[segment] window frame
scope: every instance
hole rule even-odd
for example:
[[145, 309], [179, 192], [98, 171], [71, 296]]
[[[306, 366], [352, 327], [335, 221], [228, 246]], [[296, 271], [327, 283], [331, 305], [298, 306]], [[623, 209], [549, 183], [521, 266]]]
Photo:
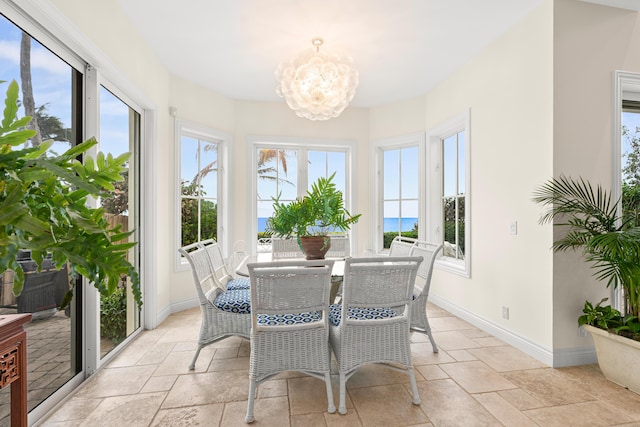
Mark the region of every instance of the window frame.
[[[353, 160], [356, 156], [356, 141], [340, 139], [315, 139], [300, 137], [281, 137], [250, 135], [247, 137], [248, 169], [251, 173], [247, 203], [249, 208], [247, 224], [247, 233], [249, 244], [247, 248], [251, 254], [257, 254], [257, 238], [252, 238], [258, 235], [257, 224], [257, 158], [254, 154], [257, 149], [264, 148], [290, 150], [321, 151], [339, 151], [345, 153], [345, 206], [350, 212], [352, 208], [353, 181], [352, 177], [355, 169]], [[305, 196], [308, 185], [308, 169], [304, 167], [305, 163], [299, 159], [297, 172], [297, 196]], [[353, 226], [350, 231], [352, 235], [351, 242], [355, 239]]]
[[374, 193], [376, 197], [371, 199], [370, 206], [370, 210], [373, 220], [370, 227], [370, 242], [372, 242], [372, 248], [377, 254], [384, 250], [384, 173], [384, 151], [399, 150], [405, 148], [418, 147], [418, 233], [419, 238], [425, 238], [426, 213], [424, 199], [424, 195], [426, 190], [425, 143], [425, 132], [419, 132], [400, 136], [377, 140], [373, 141], [373, 148], [371, 154], [371, 164], [376, 166], [371, 171], [371, 182], [375, 183]]
[[213, 142], [218, 141], [217, 203], [217, 240], [220, 244], [224, 256], [226, 256], [228, 219], [227, 210], [228, 186], [227, 181], [228, 148], [232, 142], [232, 136], [228, 133], [176, 118], [174, 140], [175, 152], [174, 156], [175, 162], [174, 168], [176, 172], [175, 179], [175, 230], [175, 271], [184, 271], [189, 270], [188, 261], [177, 252], [181, 245], [181, 232], [182, 220], [181, 216], [182, 196], [181, 188], [182, 168], [182, 137], [186, 136], [205, 140]]
[[427, 162], [429, 171], [427, 205], [426, 209], [428, 213], [427, 222], [427, 240], [441, 243], [445, 240], [442, 228], [443, 219], [442, 204], [444, 179], [443, 174], [443, 141], [450, 136], [460, 132], [465, 132], [464, 150], [465, 160], [465, 250], [464, 259], [460, 260], [442, 255], [435, 261], [435, 267], [467, 278], [471, 278], [471, 260], [472, 256], [471, 235], [472, 226], [471, 221], [471, 148], [470, 108], [435, 127], [428, 132], [428, 143]]

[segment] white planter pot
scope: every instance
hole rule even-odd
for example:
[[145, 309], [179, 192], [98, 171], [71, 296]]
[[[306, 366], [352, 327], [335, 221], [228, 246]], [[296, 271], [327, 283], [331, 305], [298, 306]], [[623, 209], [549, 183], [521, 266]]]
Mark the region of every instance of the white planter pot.
[[599, 366], [605, 377], [611, 381], [628, 389], [640, 394], [640, 373], [636, 371], [634, 367], [640, 366], [640, 342], [619, 336], [589, 325], [584, 325], [585, 330], [591, 333], [595, 345], [597, 356]]

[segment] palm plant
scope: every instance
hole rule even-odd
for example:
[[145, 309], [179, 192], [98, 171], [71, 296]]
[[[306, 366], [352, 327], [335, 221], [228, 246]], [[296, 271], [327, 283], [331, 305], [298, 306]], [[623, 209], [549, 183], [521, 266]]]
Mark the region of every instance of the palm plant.
[[561, 176], [552, 179], [537, 189], [534, 193], [533, 200], [546, 208], [538, 221], [542, 224], [548, 223], [558, 218], [556, 225], [568, 227], [567, 233], [553, 243], [553, 251], [581, 250], [584, 258], [595, 271], [594, 276], [599, 280], [606, 281], [606, 287], [622, 287], [625, 304], [624, 308], [625, 316], [607, 307], [594, 306], [588, 301], [585, 305], [585, 315], [580, 317], [579, 322], [599, 326], [597, 319], [606, 314], [609, 318], [605, 323], [616, 332], [629, 331], [640, 334], [640, 324], [638, 317], [640, 302], [640, 229], [637, 214], [632, 218], [627, 211], [624, 219], [618, 215], [617, 203], [612, 202], [610, 193], [599, 186], [595, 188], [582, 178], [574, 179]]

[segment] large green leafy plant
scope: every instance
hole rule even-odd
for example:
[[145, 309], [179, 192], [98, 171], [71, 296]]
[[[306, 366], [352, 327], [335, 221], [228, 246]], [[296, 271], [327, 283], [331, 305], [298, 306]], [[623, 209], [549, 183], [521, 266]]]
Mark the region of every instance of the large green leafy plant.
[[[139, 307], [142, 303], [138, 275], [134, 267], [127, 259], [127, 251], [137, 243], [126, 241], [132, 232], [121, 232], [119, 226], [111, 228], [105, 218], [103, 208], [87, 208], [88, 196], [97, 198], [114, 190], [114, 183], [121, 181], [129, 153], [116, 157], [98, 152], [95, 160], [85, 155], [83, 164], [77, 158], [98, 143], [95, 139], [88, 140], [57, 156], [46, 155], [53, 141], [47, 141], [36, 147], [26, 148], [25, 144], [36, 132], [25, 128], [31, 117], [18, 118], [18, 84], [13, 80], [7, 88], [3, 117], [0, 126], [0, 272], [10, 269], [15, 272], [13, 293], [20, 295], [24, 282], [24, 273], [16, 258], [20, 250], [30, 250], [32, 259], [40, 266], [48, 252], [58, 269], [68, 262], [73, 274], [80, 274], [89, 280], [103, 296], [112, 295], [124, 275], [130, 277], [133, 295]], [[73, 287], [65, 297], [62, 306], [66, 306], [72, 295]]]
[[622, 288], [625, 303], [624, 314], [609, 306], [601, 306], [602, 301], [595, 305], [587, 300], [583, 310], [584, 314], [579, 319], [579, 325], [588, 324], [639, 340], [640, 340], [640, 323], [638, 319], [640, 304], [640, 229], [637, 216], [631, 216], [626, 211], [624, 221], [618, 215], [617, 203], [612, 202], [610, 193], [598, 186], [594, 189], [590, 183], [582, 179], [573, 179], [562, 176], [550, 180], [535, 191], [533, 200], [547, 208], [539, 218], [542, 224], [551, 222], [557, 218], [555, 225], [566, 227], [568, 232], [553, 243], [553, 251], [580, 250], [584, 258], [595, 269], [594, 276], [599, 280], [604, 281], [607, 287]]
[[281, 203], [278, 198], [273, 199], [274, 214], [266, 221], [266, 230], [279, 236], [287, 238], [294, 234], [299, 237], [306, 236], [325, 236], [332, 232], [349, 230], [350, 226], [358, 221], [362, 214], [351, 215], [345, 207], [342, 192], [337, 189], [336, 185], [333, 181], [335, 173], [328, 178], [320, 178], [312, 184], [311, 188], [305, 196], [288, 203]]

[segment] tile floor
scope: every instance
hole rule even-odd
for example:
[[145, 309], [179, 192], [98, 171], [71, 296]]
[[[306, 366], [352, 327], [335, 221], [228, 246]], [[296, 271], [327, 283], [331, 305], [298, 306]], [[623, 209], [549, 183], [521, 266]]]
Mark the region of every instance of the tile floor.
[[[421, 406], [412, 406], [407, 375], [378, 365], [365, 366], [348, 381], [347, 415], [327, 414], [324, 384], [319, 380], [294, 373], [282, 374], [259, 386], [255, 408], [256, 426], [591, 426], [640, 426], [640, 396], [606, 380], [595, 365], [557, 369], [553, 369], [432, 304], [428, 307], [435, 338], [441, 350], [435, 355], [426, 337], [414, 333], [412, 347], [421, 401]], [[243, 426], [247, 403], [249, 346], [246, 340], [232, 337], [205, 348], [201, 353], [194, 372], [187, 369], [196, 346], [200, 316], [198, 308], [173, 314], [155, 330], [146, 331], [107, 366], [91, 378], [59, 409], [42, 422], [42, 426]], [[337, 376], [333, 380], [337, 404]]]

